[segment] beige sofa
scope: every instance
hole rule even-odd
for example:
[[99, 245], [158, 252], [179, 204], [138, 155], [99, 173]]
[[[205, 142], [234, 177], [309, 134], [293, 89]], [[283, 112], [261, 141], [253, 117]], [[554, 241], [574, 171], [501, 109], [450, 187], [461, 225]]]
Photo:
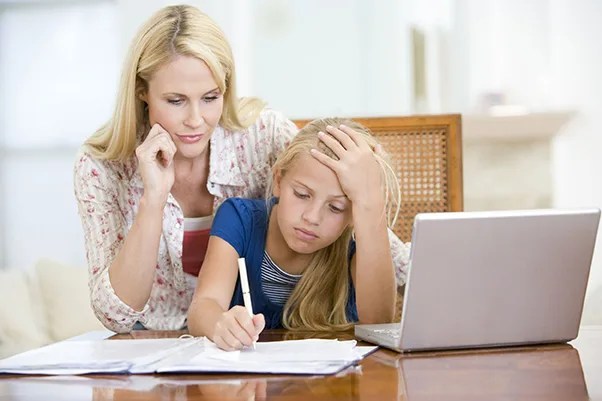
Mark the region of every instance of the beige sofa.
[[89, 302], [87, 278], [87, 270], [83, 267], [75, 267], [44, 259], [37, 262], [35, 266], [24, 269], [0, 269], [0, 359], [30, 349], [61, 340], [93, 330], [104, 329], [93, 314]]

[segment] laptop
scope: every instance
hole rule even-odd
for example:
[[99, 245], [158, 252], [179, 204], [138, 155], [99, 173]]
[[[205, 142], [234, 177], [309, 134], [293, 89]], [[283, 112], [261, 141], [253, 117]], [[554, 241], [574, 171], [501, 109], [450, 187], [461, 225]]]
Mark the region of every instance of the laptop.
[[490, 347], [543, 343], [567, 342], [577, 337], [600, 216], [600, 209], [557, 210], [556, 209], [515, 211], [426, 213], [416, 215], [413, 230], [409, 272], [405, 289], [401, 323], [355, 325], [355, 337], [400, 352]]

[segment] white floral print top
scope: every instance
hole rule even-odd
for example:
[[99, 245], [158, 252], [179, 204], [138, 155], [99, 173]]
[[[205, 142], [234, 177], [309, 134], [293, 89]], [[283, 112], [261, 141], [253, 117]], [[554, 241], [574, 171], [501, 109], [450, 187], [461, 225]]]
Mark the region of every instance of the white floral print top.
[[[74, 170], [74, 190], [83, 227], [89, 273], [89, 285], [92, 307], [97, 317], [107, 328], [116, 332], [129, 332], [138, 321], [147, 329], [164, 330], [177, 330], [185, 327], [187, 313], [194, 291], [197, 278], [184, 273], [181, 262], [184, 225], [183, 211], [170, 193], [164, 210], [162, 235], [159, 248], [155, 279], [149, 299], [142, 311], [136, 311], [119, 299], [115, 293], [109, 279], [109, 267], [117, 255], [136, 216], [143, 192], [143, 184], [137, 169], [137, 161], [135, 156], [125, 162], [94, 159], [83, 146], [76, 159]], [[225, 199], [232, 197], [260, 198], [265, 196], [266, 184], [277, 155], [286, 147], [297, 131], [296, 125], [274, 110], [264, 109], [255, 124], [243, 131], [231, 132], [217, 126], [210, 140], [210, 158], [207, 188], [214, 197], [214, 212]], [[409, 247], [392, 234], [390, 236], [398, 283], [404, 283], [407, 270]]]

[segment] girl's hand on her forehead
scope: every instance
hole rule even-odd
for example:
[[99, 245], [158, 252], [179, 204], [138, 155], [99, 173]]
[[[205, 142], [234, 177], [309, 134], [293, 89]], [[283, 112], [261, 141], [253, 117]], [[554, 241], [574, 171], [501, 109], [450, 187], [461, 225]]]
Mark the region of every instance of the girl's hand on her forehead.
[[344, 192], [353, 204], [359, 204], [372, 205], [374, 201], [382, 198], [382, 175], [381, 168], [374, 155], [375, 151], [383, 151], [378, 149], [373, 150], [360, 134], [346, 126], [342, 125], [338, 127], [327, 126], [327, 133], [319, 133], [320, 140], [335, 153], [339, 160], [335, 160], [319, 151], [314, 149], [311, 153], [315, 158], [334, 171], [338, 178]]
[[167, 199], [167, 195], [170, 191], [173, 185], [175, 178], [173, 159], [177, 149], [168, 132], [158, 124], [154, 124], [144, 141], [136, 148], [136, 154], [138, 161], [138, 166], [142, 179], [144, 187], [144, 196], [149, 202], [164, 205]]
[[213, 341], [219, 348], [230, 351], [240, 349], [246, 346], [250, 346], [257, 340], [260, 333], [265, 328], [265, 320], [263, 314], [257, 314], [250, 316], [248, 310], [242, 306], [235, 306], [222, 314], [216, 325], [213, 336]]

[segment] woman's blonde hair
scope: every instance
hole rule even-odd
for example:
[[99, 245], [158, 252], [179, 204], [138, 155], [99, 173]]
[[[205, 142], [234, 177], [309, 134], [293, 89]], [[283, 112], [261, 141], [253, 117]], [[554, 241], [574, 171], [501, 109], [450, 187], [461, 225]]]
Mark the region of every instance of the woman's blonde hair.
[[[284, 307], [283, 324], [287, 329], [331, 330], [344, 330], [350, 327], [346, 312], [351, 277], [349, 267], [349, 246], [352, 235], [352, 228], [348, 226], [334, 243], [316, 252]], [[326, 132], [326, 125], [337, 126], [343, 124], [355, 130], [369, 145], [374, 151], [378, 143], [367, 128], [352, 120], [335, 118], [313, 120], [299, 131], [285, 151], [279, 156], [273, 167], [274, 177], [277, 173], [283, 176], [291, 169], [301, 154], [309, 154], [310, 149], [316, 148], [335, 160], [339, 158], [318, 138], [318, 131]], [[383, 188], [387, 206], [383, 212], [390, 226], [393, 226], [399, 212], [400, 198], [399, 184], [388, 158], [384, 152], [373, 153], [381, 168]], [[273, 194], [273, 181], [268, 187], [268, 199]]]
[[140, 97], [148, 88], [148, 82], [156, 71], [179, 55], [196, 57], [207, 64], [224, 98], [224, 107], [220, 122], [221, 126], [230, 130], [245, 129], [254, 122], [265, 105], [260, 99], [254, 98], [237, 99], [235, 91], [235, 70], [232, 51], [223, 33], [213, 20], [195, 7], [183, 5], [165, 7], [157, 12], [141, 27], [132, 43], [123, 68], [115, 109], [112, 118], [85, 142], [95, 157], [112, 160], [125, 160], [133, 155], [136, 147], [144, 138], [150, 128], [146, 104]]

